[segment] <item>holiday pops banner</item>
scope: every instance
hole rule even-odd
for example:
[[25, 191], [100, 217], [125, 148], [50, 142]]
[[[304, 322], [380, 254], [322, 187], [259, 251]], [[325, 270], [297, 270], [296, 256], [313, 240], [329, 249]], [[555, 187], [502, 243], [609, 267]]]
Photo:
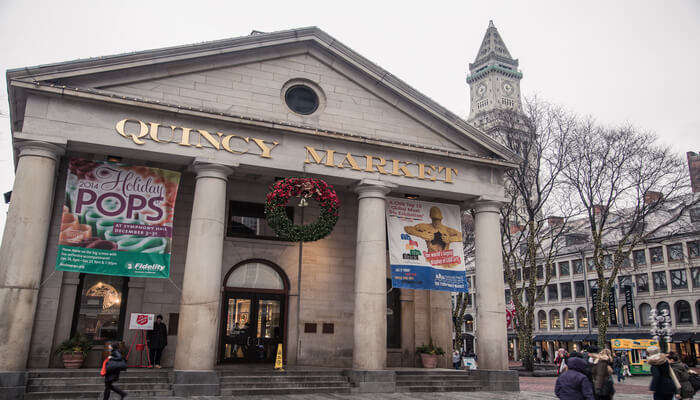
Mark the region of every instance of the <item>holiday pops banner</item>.
[[65, 199], [60, 230], [56, 270], [107, 275], [162, 278], [169, 278], [174, 208], [180, 177], [179, 172], [141, 166], [133, 166], [80, 159], [70, 159], [68, 168]]
[[387, 212], [386, 212], [392, 280], [393, 287], [415, 289], [439, 290], [455, 292], [468, 292], [462, 237], [462, 226], [459, 206], [403, 199], [387, 198]]

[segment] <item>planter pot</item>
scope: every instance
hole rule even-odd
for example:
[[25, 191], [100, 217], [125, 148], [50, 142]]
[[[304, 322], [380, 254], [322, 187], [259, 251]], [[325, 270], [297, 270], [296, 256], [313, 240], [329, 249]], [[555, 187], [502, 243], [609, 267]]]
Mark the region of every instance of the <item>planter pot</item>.
[[438, 360], [438, 355], [424, 354], [422, 353], [420, 354], [421, 358], [422, 364], [424, 368], [436, 368]]
[[64, 353], [62, 356], [62, 360], [65, 368], [70, 369], [76, 369], [80, 368], [83, 364], [84, 360], [84, 355], [81, 353]]

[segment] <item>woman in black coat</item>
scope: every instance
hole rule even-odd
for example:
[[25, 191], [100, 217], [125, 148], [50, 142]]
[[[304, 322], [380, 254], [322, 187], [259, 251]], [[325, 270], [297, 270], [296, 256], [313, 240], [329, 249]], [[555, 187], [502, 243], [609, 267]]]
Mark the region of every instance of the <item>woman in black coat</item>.
[[162, 315], [158, 315], [154, 324], [154, 328], [148, 332], [147, 337], [149, 350], [150, 360], [155, 366], [155, 368], [161, 368], [161, 359], [164, 348], [167, 346], [167, 329], [163, 321]]
[[656, 400], [673, 400], [676, 392], [676, 387], [670, 374], [670, 366], [665, 354], [661, 353], [658, 346], [651, 346], [647, 348], [647, 362], [650, 364], [651, 368], [652, 379], [650, 385], [650, 390], [654, 392], [653, 399]]

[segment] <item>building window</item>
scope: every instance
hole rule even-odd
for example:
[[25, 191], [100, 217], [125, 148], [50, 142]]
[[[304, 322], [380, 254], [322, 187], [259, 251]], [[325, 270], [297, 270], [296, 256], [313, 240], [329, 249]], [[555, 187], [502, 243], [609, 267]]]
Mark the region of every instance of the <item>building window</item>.
[[512, 298], [511, 293], [509, 289], [506, 289], [504, 294], [505, 296], [505, 303], [508, 304], [512, 301]]
[[570, 268], [569, 261], [564, 261], [566, 262], [561, 262], [558, 264], [559, 268], [559, 273], [560, 277], [567, 276], [571, 275], [570, 274]]
[[563, 315], [564, 329], [574, 329], [575, 327], [575, 323], [574, 316], [572, 310], [567, 308], [563, 311]]
[[557, 277], [556, 264], [552, 263], [548, 268], [548, 272], [551, 278], [555, 278]]
[[687, 277], [685, 269], [674, 270], [670, 271], [671, 277], [672, 289], [687, 289]]
[[648, 274], [644, 273], [645, 274], [639, 274], [635, 276], [637, 288], [637, 293], [649, 292], [649, 283]]
[[529, 281], [530, 277], [530, 273], [531, 269], [530, 267], [526, 267], [524, 268], [523, 269], [523, 279], [527, 281]]
[[543, 279], [544, 277], [544, 272], [543, 267], [542, 265], [538, 265], [536, 268], [537, 279]]
[[539, 330], [546, 330], [547, 328], [547, 316], [545, 311], [541, 310], [538, 313]]
[[697, 300], [695, 304], [696, 312], [696, 317], [699, 322], [700, 320], [700, 300]]
[[477, 109], [481, 110], [482, 109], [486, 107], [487, 107], [488, 103], [488, 101], [489, 100], [485, 99], [477, 102]]
[[619, 276], [618, 279], [620, 295], [622, 298], [624, 291], [624, 287], [627, 286], [632, 286], [632, 281], [631, 276]]
[[467, 306], [472, 306], [473, 304], [472, 298], [472, 294], [470, 293], [468, 293], [466, 297], [467, 302]]
[[667, 250], [668, 256], [670, 261], [677, 261], [682, 260], [683, 256], [683, 251], [681, 242], [676, 244], [674, 244], [667, 246]]
[[517, 269], [516, 274], [516, 281], [520, 282], [522, 279], [522, 269]]
[[588, 326], [588, 319], [586, 310], [582, 307], [577, 308], [577, 323], [579, 328], [587, 328]]
[[613, 265], [612, 258], [612, 256], [608, 254], [603, 256], [603, 264], [605, 269], [611, 269]]
[[558, 301], [558, 288], [556, 284], [551, 284], [547, 286], [547, 293], [549, 301], [550, 302], [554, 302]]
[[539, 285], [536, 287], [537, 293], [542, 293], [536, 298], [536, 302], [541, 302], [545, 301], [545, 289], [543, 286]]
[[664, 248], [660, 247], [649, 248], [651, 263], [653, 264], [658, 263], [662, 263], [663, 261], [663, 249]]
[[700, 267], [696, 267], [691, 269], [691, 274], [693, 287], [696, 288], [700, 288]]
[[598, 285], [598, 283], [596, 279], [592, 279], [588, 281], [589, 287], [589, 293], [592, 293], [592, 289], [597, 289]]
[[86, 274], [80, 274], [79, 297], [76, 302], [72, 327], [71, 336], [82, 334], [95, 342], [115, 341], [122, 340], [124, 320], [125, 316], [128, 278], [117, 276]]
[[298, 114], [307, 115], [314, 113], [318, 109], [319, 103], [319, 98], [315, 91], [309, 87], [304, 85], [294, 85], [285, 91], [285, 101], [290, 110]]
[[695, 241], [691, 242], [687, 242], [688, 252], [688, 256], [691, 258], [696, 258], [700, 257], [700, 241]]
[[645, 250], [641, 249], [643, 250], [634, 250], [633, 253], [634, 262], [635, 266], [639, 266], [646, 265], [646, 257]]
[[660, 271], [658, 272], [654, 272], [653, 275], [654, 290], [656, 291], [665, 290], [668, 288], [667, 287], [665, 271]]
[[577, 299], [580, 299], [585, 297], [585, 288], [584, 281], [578, 281], [574, 282], [575, 295]]
[[642, 303], [639, 308], [640, 312], [640, 321], [642, 326], [649, 326], [650, 324], [650, 319], [651, 307], [650, 305], [646, 303]]
[[514, 100], [506, 98], [501, 98], [501, 103], [505, 106], [509, 107], [513, 107], [515, 104]]
[[563, 282], [565, 283], [560, 283], [560, 289], [562, 301], [564, 299], [571, 299], [572, 295], [571, 287], [571, 283], [569, 282]]
[[587, 271], [589, 272], [593, 272], [595, 269], [595, 263], [593, 258], [587, 258], [586, 261]]
[[573, 260], [573, 266], [574, 274], [581, 274], [584, 272], [583, 268], [583, 264], [582, 260], [578, 259], [579, 260]]
[[675, 303], [676, 319], [676, 324], [692, 324], [692, 316], [690, 304], [684, 300], [680, 300]]
[[473, 332], [474, 330], [474, 320], [472, 315], [471, 314], [467, 314], [464, 319], [465, 329], [466, 332]]
[[668, 312], [668, 315], [671, 315], [671, 311], [670, 307], [668, 303], [664, 301], [657, 303], [657, 313], [662, 314], [664, 309], [665, 310]]
[[[229, 216], [227, 230], [227, 236], [232, 237], [238, 237], [262, 239], [278, 239], [275, 233], [269, 226], [265, 217], [264, 204], [233, 201], [229, 201]], [[294, 207], [286, 207], [287, 216], [293, 221], [294, 217]]]
[[560, 329], [561, 327], [560, 315], [558, 311], [554, 309], [550, 311], [550, 316], [549, 314], [550, 320], [550, 328], [553, 329]]

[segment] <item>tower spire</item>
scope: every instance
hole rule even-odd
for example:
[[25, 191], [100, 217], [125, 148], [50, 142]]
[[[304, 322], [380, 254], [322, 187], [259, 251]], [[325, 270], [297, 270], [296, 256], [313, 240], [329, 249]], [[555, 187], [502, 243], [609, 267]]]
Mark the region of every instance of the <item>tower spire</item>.
[[470, 70], [477, 66], [481, 66], [491, 60], [494, 60], [504, 62], [517, 68], [517, 61], [512, 58], [502, 38], [494, 24], [493, 20], [489, 20], [489, 24], [482, 42], [473, 64], [470, 64]]

